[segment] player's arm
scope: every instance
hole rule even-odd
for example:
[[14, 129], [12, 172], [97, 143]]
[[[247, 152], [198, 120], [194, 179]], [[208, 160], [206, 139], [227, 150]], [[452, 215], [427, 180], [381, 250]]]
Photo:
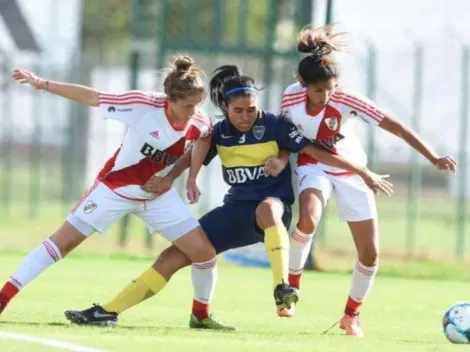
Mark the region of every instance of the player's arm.
[[203, 164], [206, 165], [212, 160], [216, 153], [215, 145], [213, 145], [212, 140], [212, 136], [210, 135], [201, 139], [197, 140], [193, 147], [191, 155], [191, 161], [189, 173], [187, 182], [186, 187], [187, 193], [187, 197], [190, 204], [194, 204], [197, 203], [200, 197], [201, 193], [197, 185], [197, 177]]
[[296, 126], [287, 119], [280, 117], [278, 125], [278, 143], [281, 148], [286, 148], [295, 153], [299, 152], [304, 153], [324, 164], [346, 170], [358, 175], [363, 179], [366, 184], [374, 193], [383, 192], [389, 196], [392, 192], [392, 184], [385, 180], [389, 175], [379, 175], [368, 170], [366, 166], [353, 163], [338, 155], [333, 154], [325, 149], [315, 146], [308, 141], [297, 128]]
[[13, 78], [23, 84], [27, 83], [39, 90], [44, 90], [59, 96], [90, 106], [99, 106], [99, 101], [100, 91], [89, 87], [77, 84], [57, 82], [50, 80], [46, 80], [37, 76], [33, 73], [28, 71], [19, 69], [13, 71]]
[[439, 169], [450, 170], [455, 173], [457, 168], [457, 163], [451, 156], [441, 157], [411, 128], [394, 117], [389, 115], [385, 115], [378, 126], [383, 129], [405, 141], [410, 146], [422, 155], [433, 165]]
[[455, 172], [457, 167], [456, 161], [451, 157], [441, 157], [414, 131], [409, 127], [379, 107], [372, 101], [355, 93], [343, 91], [333, 95], [331, 99], [334, 102], [340, 104], [342, 110], [345, 116], [356, 118], [369, 125], [373, 126], [377, 126], [395, 135], [403, 140], [427, 159], [435, 166], [439, 169], [450, 170]]
[[206, 158], [211, 148], [211, 136], [206, 137], [196, 141], [192, 148], [191, 155], [190, 167], [189, 171], [188, 180], [195, 181]]
[[280, 174], [285, 168], [289, 162], [290, 152], [288, 149], [281, 149], [278, 156], [276, 157], [269, 157], [266, 161], [264, 167], [265, 173], [270, 176], [274, 177]]
[[163, 194], [170, 190], [175, 180], [189, 167], [191, 159], [191, 150], [188, 150], [182, 157], [178, 159], [170, 171], [166, 176], [162, 177], [154, 175], [142, 186], [142, 189], [148, 192], [154, 193], [158, 196]]

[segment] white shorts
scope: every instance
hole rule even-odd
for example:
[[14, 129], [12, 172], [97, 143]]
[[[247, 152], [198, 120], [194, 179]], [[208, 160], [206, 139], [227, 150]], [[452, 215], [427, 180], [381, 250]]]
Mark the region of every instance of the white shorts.
[[349, 222], [357, 222], [372, 219], [377, 217], [377, 213], [375, 197], [372, 191], [367, 187], [362, 178], [356, 175], [345, 175], [339, 176], [326, 173], [317, 165], [306, 165], [297, 167], [298, 181], [298, 190], [299, 194], [306, 189], [312, 188], [321, 191], [326, 206], [326, 204], [334, 189], [336, 200], [338, 213], [340, 218], [344, 221]]
[[128, 213], [133, 213], [143, 220], [152, 234], [157, 232], [169, 241], [173, 241], [199, 226], [198, 220], [193, 216], [188, 207], [173, 188], [156, 199], [146, 202], [129, 200], [119, 196], [102, 183], [97, 183], [85, 194], [74, 209], [69, 215], [67, 219], [70, 223], [86, 236], [90, 235], [96, 231], [103, 233], [114, 223]]

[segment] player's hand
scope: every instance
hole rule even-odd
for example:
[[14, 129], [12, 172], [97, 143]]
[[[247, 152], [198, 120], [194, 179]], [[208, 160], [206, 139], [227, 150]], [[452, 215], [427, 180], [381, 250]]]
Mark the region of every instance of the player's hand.
[[438, 169], [441, 170], [445, 170], [453, 172], [455, 174], [457, 170], [457, 163], [452, 157], [448, 156], [440, 158], [439, 158], [434, 162], [434, 166]]
[[154, 193], [158, 196], [159, 196], [167, 192], [171, 189], [173, 182], [174, 181], [167, 177], [162, 177], [154, 175], [145, 183], [142, 187], [143, 190], [149, 192]]
[[269, 157], [266, 161], [264, 166], [264, 170], [266, 174], [267, 175], [275, 177], [279, 175], [284, 169], [286, 167], [287, 163], [280, 159], [276, 157]]
[[198, 202], [200, 197], [201, 193], [198, 187], [195, 179], [188, 179], [186, 184], [187, 196], [189, 203], [190, 204], [194, 204]]
[[43, 88], [40, 86], [43, 81], [42, 79], [33, 73], [29, 71], [21, 69], [15, 69], [13, 72], [12, 76], [14, 80], [18, 81], [22, 84], [29, 84], [37, 88], [38, 89]]
[[393, 193], [393, 184], [386, 180], [390, 175], [380, 175], [373, 172], [365, 168], [362, 174], [360, 175], [368, 187], [372, 190], [375, 195], [379, 194], [380, 192], [384, 193], [388, 196], [391, 196]]

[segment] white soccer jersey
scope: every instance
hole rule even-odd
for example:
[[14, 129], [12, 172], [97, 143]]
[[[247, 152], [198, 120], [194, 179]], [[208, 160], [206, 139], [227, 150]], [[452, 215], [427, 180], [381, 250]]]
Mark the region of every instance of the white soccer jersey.
[[179, 129], [172, 125], [168, 118], [167, 109], [167, 100], [165, 94], [159, 93], [149, 93], [137, 91], [133, 91], [121, 94], [100, 94], [99, 101], [100, 111], [104, 118], [117, 120], [125, 123], [128, 127], [122, 142], [121, 146], [107, 162], [99, 174], [98, 179], [117, 194], [125, 198], [136, 200], [150, 200], [154, 195], [140, 189], [152, 175], [164, 176], [170, 171], [171, 167], [192, 145], [198, 139], [209, 135], [211, 131], [211, 124], [210, 119], [199, 113], [192, 116], [184, 128]]
[[[361, 120], [368, 125], [377, 126], [387, 114], [369, 100], [340, 88], [336, 89], [325, 107], [315, 115], [310, 115], [307, 111], [307, 97], [306, 88], [302, 87], [300, 83], [296, 83], [289, 86], [285, 91], [281, 107], [282, 111], [297, 127], [304, 135], [314, 143], [326, 148], [331, 151], [346, 158], [351, 161], [364, 164], [367, 162], [367, 158], [354, 129], [354, 120]], [[345, 171], [322, 164], [304, 154], [298, 154], [298, 166], [313, 164], [317, 164], [327, 173], [340, 175]]]

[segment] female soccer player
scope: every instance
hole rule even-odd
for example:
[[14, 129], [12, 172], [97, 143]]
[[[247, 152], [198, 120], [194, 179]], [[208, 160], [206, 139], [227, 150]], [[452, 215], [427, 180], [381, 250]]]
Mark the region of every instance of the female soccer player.
[[134, 213], [144, 221], [151, 233], [158, 232], [183, 253], [192, 263], [192, 275], [195, 285], [202, 281], [209, 282], [214, 279], [216, 259], [216, 253], [200, 226], [184, 202], [173, 189], [158, 197], [140, 188], [154, 175], [166, 175], [173, 164], [189, 150], [195, 140], [210, 135], [211, 127], [210, 121], [198, 112], [198, 107], [205, 95], [204, 83], [201, 77], [201, 72], [190, 57], [182, 55], [174, 58], [173, 67], [164, 80], [164, 93], [147, 93], [133, 91], [122, 94], [112, 94], [101, 92], [95, 89], [78, 85], [51, 81], [40, 78], [25, 70], [14, 70], [13, 79], [30, 84], [39, 90], [43, 90], [90, 106], [99, 107], [104, 118], [114, 119], [128, 126], [121, 145], [112, 158], [107, 161], [90, 190], [85, 194], [58, 230], [28, 255], [0, 291], [0, 313], [18, 292], [50, 266], [61, 259], [96, 231], [104, 232], [125, 214]]
[[[264, 241], [273, 274], [274, 297], [279, 316], [298, 299], [296, 290], [288, 285], [288, 228], [291, 218], [291, 206], [294, 196], [291, 180], [291, 169], [287, 165], [287, 152], [282, 156], [283, 162], [272, 158], [279, 158], [281, 150], [306, 153], [328, 164], [344, 168], [361, 175], [373, 188], [377, 187], [390, 194], [390, 184], [380, 176], [371, 173], [360, 164], [356, 166], [325, 150], [312, 145], [304, 138], [290, 121], [259, 110], [257, 106], [257, 89], [253, 79], [240, 73], [236, 66], [222, 66], [215, 71], [210, 83], [211, 100], [223, 113], [225, 119], [216, 124], [210, 137], [195, 143], [191, 160], [190, 180], [188, 184], [189, 199], [196, 202], [198, 193], [194, 181], [203, 161], [206, 165], [218, 154], [221, 160], [224, 180], [231, 187], [224, 199], [224, 204], [212, 210], [199, 220], [202, 227], [218, 253], [228, 250]], [[157, 293], [162, 287], [153, 285], [149, 280], [139, 284], [131, 283], [111, 302], [102, 306], [95, 306], [83, 311], [66, 311], [66, 317], [73, 322], [82, 324], [108, 325], [117, 323], [117, 315], [148, 297], [145, 292]], [[219, 322], [210, 315], [209, 305], [216, 282], [209, 282], [199, 289], [206, 294], [194, 296], [192, 313], [190, 317], [190, 328], [229, 329], [234, 327]], [[150, 269], [146, 270], [146, 277], [163, 277], [167, 282], [176, 271], [189, 264], [187, 256], [174, 245], [164, 251]], [[182, 167], [175, 165], [175, 173], [166, 176], [168, 184], [187, 167], [188, 163]], [[155, 187], [149, 183], [145, 189], [158, 193], [163, 190], [157, 186], [162, 184], [160, 179]], [[141, 298], [132, 297], [129, 293], [137, 290], [142, 292]]]
[[[323, 27], [316, 30], [305, 28], [299, 33], [297, 47], [299, 52], [309, 54], [298, 63], [298, 82], [286, 88], [282, 103], [282, 111], [299, 129], [305, 137], [337, 154], [359, 163], [366, 163], [366, 156], [353, 129], [353, 121], [361, 121], [372, 126], [378, 126], [400, 138], [423, 155], [436, 169], [456, 171], [456, 162], [450, 157], [440, 157], [411, 129], [391, 115], [379, 108], [372, 102], [338, 86], [339, 68], [330, 55], [342, 48], [335, 40], [339, 34], [330, 32], [331, 27]], [[358, 256], [353, 273], [352, 284], [343, 317], [340, 321], [340, 326], [348, 335], [363, 336], [358, 316], [359, 310], [371, 287], [378, 268], [378, 231], [376, 205], [373, 192], [366, 186], [361, 178], [343, 169], [330, 167], [309, 155], [301, 154], [298, 158], [299, 205], [300, 209], [299, 221], [290, 238], [289, 282], [291, 286], [299, 288], [301, 275], [310, 247], [313, 236], [324, 208], [333, 190], [335, 191], [338, 210], [340, 218], [347, 222], [352, 233]]]

